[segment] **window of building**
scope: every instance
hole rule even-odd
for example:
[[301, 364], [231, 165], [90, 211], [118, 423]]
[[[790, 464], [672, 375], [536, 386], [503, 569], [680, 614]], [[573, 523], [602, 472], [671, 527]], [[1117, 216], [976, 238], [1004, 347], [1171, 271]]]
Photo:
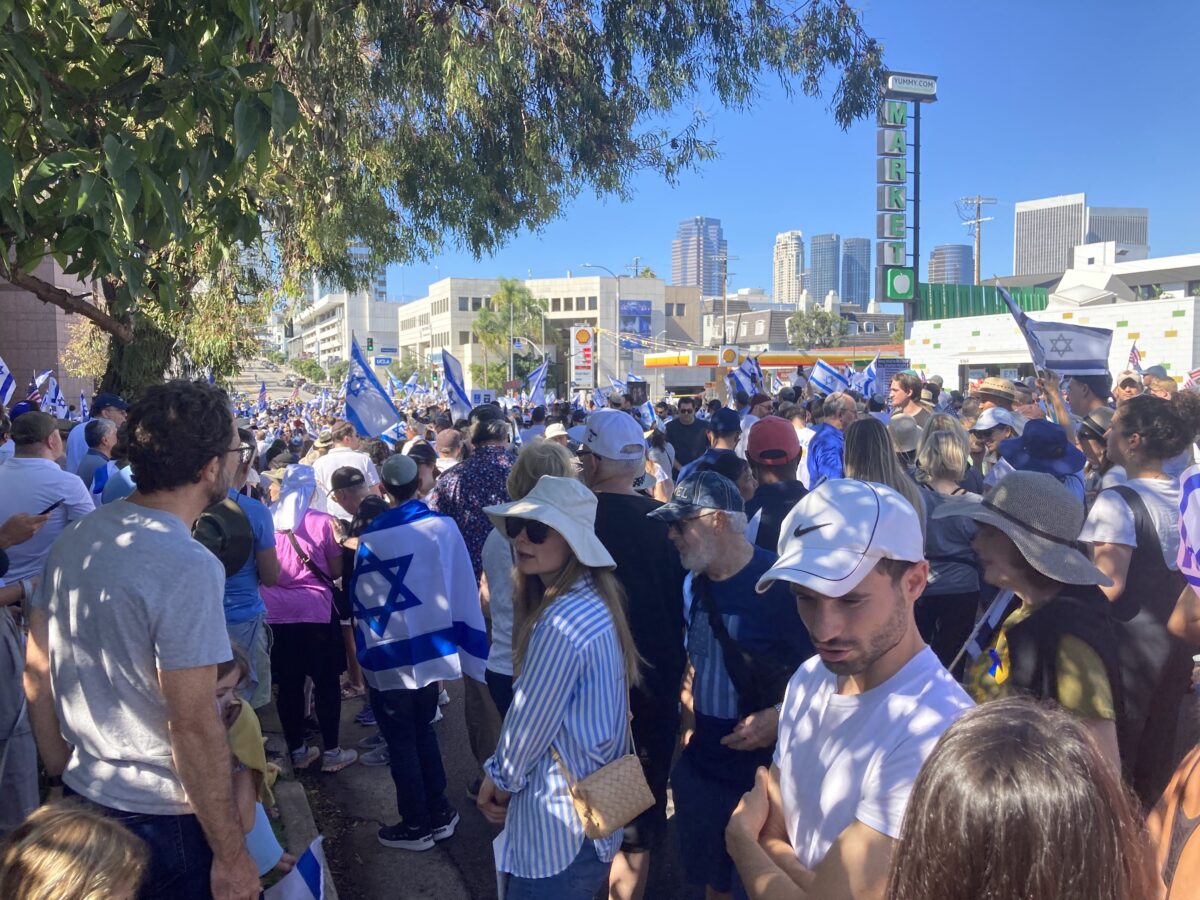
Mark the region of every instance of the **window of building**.
[[471, 343], [471, 332], [467, 331], [459, 331], [459, 345], [465, 346]]
[[588, 310], [594, 311], [598, 309], [598, 302], [597, 297], [593, 296], [588, 298]]
[[[748, 333], [748, 326], [750, 324], [746, 322], [742, 322], [740, 328], [740, 336], [745, 337]], [[735, 328], [736, 330], [736, 323]]]
[[468, 298], [460, 296], [458, 299], [458, 307], [459, 311], [464, 312], [468, 311], [470, 307]]
[[587, 307], [587, 301], [585, 297], [576, 297], [575, 300], [575, 309], [578, 311], [584, 311]]
[[859, 323], [852, 321], [848, 321], [846, 324], [846, 335], [857, 335], [859, 332]]
[[759, 319], [755, 321], [754, 335], [760, 336], [765, 333], [765, 320]]
[[471, 310], [476, 312], [481, 310], [483, 301], [481, 297], [471, 297]]
[[872, 334], [875, 333], [876, 329], [875, 323], [868, 321], [863, 324], [863, 331], [868, 334]]
[[675, 315], [678, 317], [683, 317], [685, 314], [685, 304], [681, 303], [677, 303], [675, 306]]
[[887, 332], [892, 334], [895, 330], [897, 324], [893, 321], [887, 323]]
[[552, 298], [550, 302], [550, 312], [561, 312], [561, 298]]
[[670, 317], [674, 315], [674, 306], [670, 303], [665, 303], [665, 316]]

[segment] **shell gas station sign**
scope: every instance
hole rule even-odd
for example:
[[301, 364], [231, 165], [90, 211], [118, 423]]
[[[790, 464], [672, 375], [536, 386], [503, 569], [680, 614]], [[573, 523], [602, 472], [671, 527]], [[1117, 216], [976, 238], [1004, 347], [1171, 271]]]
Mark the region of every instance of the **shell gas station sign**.
[[584, 325], [576, 325], [571, 328], [570, 354], [571, 364], [571, 383], [576, 388], [590, 388], [595, 386], [595, 366], [596, 336], [594, 328]]

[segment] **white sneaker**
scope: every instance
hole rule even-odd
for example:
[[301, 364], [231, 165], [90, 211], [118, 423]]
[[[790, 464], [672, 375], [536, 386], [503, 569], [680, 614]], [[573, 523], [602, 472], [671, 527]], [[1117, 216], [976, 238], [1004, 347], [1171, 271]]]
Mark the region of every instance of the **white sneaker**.
[[430, 724], [435, 724], [439, 722], [443, 719], [443, 715], [442, 711], [439, 707], [435, 713], [434, 717], [431, 719]]
[[449, 695], [445, 689], [444, 689], [439, 692], [438, 703], [439, 707], [442, 706], [448, 705], [450, 701]]
[[321, 755], [319, 748], [305, 745], [291, 753], [292, 769], [305, 769], [312, 765]]
[[361, 765], [370, 767], [385, 766], [390, 764], [390, 753], [388, 747], [384, 744], [360, 755], [359, 762]]
[[357, 761], [359, 756], [356, 750], [336, 748], [331, 751], [326, 751], [322, 756], [321, 771], [325, 773], [333, 773], [343, 769]]

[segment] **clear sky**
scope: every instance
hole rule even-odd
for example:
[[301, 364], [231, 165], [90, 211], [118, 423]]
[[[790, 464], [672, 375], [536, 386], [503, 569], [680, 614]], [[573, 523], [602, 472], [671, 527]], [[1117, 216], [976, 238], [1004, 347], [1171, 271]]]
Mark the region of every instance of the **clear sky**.
[[[884, 44], [887, 67], [939, 76], [939, 100], [922, 111], [922, 276], [934, 245], [971, 242], [955, 211], [955, 199], [977, 193], [998, 198], [983, 232], [983, 276], [1012, 274], [1013, 205], [1016, 201], [1086, 191], [1090, 205], [1149, 207], [1151, 256], [1200, 251], [1200, 100], [1195, 72], [1200, 5], [1196, 0], [1156, 0], [1139, 6], [1110, 0], [850, 0], [862, 12], [866, 30]], [[768, 78], [752, 111], [735, 114], [706, 104], [708, 134], [717, 141], [720, 157], [671, 186], [651, 173], [636, 177], [630, 202], [582, 194], [541, 233], [521, 233], [494, 256], [478, 259], [451, 246], [428, 264], [389, 267], [387, 288], [392, 299], [419, 297], [439, 277], [558, 277], [591, 261], [619, 271], [637, 256], [660, 276], [670, 280], [671, 244], [678, 220], [700, 214], [721, 219], [729, 248], [729, 288], [762, 287], [770, 292], [773, 238], [780, 230], [801, 229], [806, 237], [827, 232], [875, 239], [875, 123], [866, 121], [840, 132], [822, 98], [787, 97], [776, 79]]]

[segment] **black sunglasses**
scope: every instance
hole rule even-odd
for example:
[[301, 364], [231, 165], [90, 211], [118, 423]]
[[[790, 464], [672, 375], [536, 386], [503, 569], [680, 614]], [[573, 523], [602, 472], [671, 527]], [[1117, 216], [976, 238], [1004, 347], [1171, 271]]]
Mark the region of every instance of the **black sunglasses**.
[[531, 543], [540, 545], [546, 540], [550, 526], [543, 522], [513, 517], [508, 517], [505, 521], [505, 528], [508, 538], [515, 541], [523, 531], [527, 534], [528, 539]]

